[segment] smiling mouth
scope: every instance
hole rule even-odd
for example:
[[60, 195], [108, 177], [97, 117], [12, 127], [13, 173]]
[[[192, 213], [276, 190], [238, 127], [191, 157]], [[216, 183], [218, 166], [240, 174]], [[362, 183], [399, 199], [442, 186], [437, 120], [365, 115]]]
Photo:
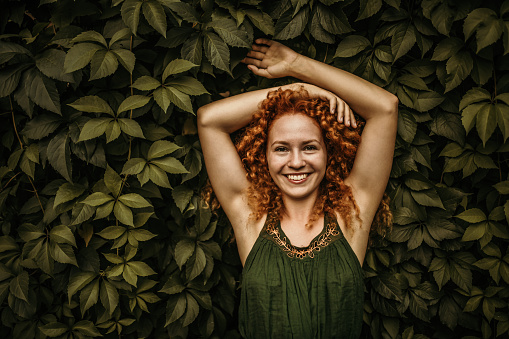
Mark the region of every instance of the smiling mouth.
[[292, 181], [301, 181], [305, 179], [310, 175], [308, 174], [289, 174], [285, 176]]

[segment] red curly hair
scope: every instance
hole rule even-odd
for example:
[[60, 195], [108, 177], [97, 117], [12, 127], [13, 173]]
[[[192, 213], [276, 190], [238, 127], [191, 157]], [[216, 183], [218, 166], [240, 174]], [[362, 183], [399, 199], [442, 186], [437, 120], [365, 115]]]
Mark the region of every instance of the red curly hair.
[[[285, 114], [303, 114], [315, 120], [321, 129], [327, 152], [326, 174], [319, 187], [319, 196], [316, 202], [308, 225], [319, 218], [322, 213], [327, 212], [333, 215], [338, 212], [345, 221], [347, 229], [350, 228], [354, 217], [359, 218], [359, 209], [353, 196], [351, 188], [344, 183], [344, 179], [350, 174], [358, 147], [361, 141], [360, 133], [362, 128], [362, 123], [356, 128], [350, 128], [337, 121], [336, 115], [330, 113], [329, 102], [318, 98], [311, 98], [303, 88], [296, 90], [288, 89], [284, 90], [280, 89], [269, 93], [267, 97], [261, 104], [249, 125], [242, 130], [235, 143], [236, 148], [246, 171], [247, 178], [250, 183], [247, 191], [248, 203], [253, 212], [253, 217], [257, 220], [270, 211], [281, 218], [284, 208], [281, 191], [274, 182], [269, 172], [266, 154], [268, 135], [274, 121]], [[389, 208], [388, 198], [385, 194], [373, 222], [371, 231], [380, 235], [384, 236], [392, 222], [392, 215]], [[218, 207], [217, 201], [211, 204], [213, 208]], [[206, 193], [206, 200], [210, 201], [210, 193]]]

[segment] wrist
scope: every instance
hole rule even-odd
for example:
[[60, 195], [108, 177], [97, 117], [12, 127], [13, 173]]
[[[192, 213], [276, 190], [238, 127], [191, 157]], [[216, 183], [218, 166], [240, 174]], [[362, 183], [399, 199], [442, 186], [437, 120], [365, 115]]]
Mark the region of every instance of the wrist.
[[309, 82], [310, 74], [312, 74], [312, 65], [315, 60], [303, 55], [299, 54], [291, 64], [288, 70], [290, 76], [304, 81]]

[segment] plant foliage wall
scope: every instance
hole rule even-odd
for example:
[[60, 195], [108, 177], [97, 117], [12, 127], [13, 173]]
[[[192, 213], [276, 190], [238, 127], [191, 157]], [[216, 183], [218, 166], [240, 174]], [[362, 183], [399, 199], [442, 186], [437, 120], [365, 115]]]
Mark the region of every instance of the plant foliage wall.
[[27, 1], [3, 0], [0, 13], [0, 317], [3, 338], [104, 338], [236, 338], [236, 297], [241, 268], [227, 223], [200, 203], [200, 189], [207, 180], [195, 126], [195, 110], [206, 102], [254, 88], [284, 83], [255, 78], [241, 62], [255, 37], [272, 37], [309, 56], [350, 71], [398, 95], [400, 107], [396, 152], [389, 187], [395, 218], [394, 230], [370, 249], [365, 260], [366, 286], [364, 338], [500, 338], [509, 336], [509, 171], [509, 1], [399, 0], [239, 0], [53, 0]]

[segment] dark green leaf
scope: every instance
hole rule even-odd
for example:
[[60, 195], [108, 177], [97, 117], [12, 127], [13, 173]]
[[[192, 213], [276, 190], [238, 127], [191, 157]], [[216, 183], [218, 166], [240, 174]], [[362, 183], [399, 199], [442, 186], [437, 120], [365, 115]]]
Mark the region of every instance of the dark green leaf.
[[65, 73], [70, 73], [76, 71], [85, 67], [92, 59], [96, 52], [103, 49], [101, 46], [93, 43], [80, 43], [73, 46], [68, 52], [65, 58], [64, 65], [64, 69]]
[[145, 17], [148, 23], [157, 31], [166, 38], [166, 32], [167, 28], [166, 17], [164, 10], [160, 3], [154, 0], [150, 0], [146, 1], [143, 1], [142, 10]]
[[57, 135], [49, 142], [47, 152], [48, 160], [54, 169], [61, 174], [64, 178], [70, 182], [72, 182], [72, 169], [70, 153], [69, 137], [67, 132], [62, 132]]
[[[204, 36], [204, 42], [205, 54], [212, 65], [220, 69], [230, 73], [229, 65], [230, 63], [230, 52], [228, 47], [219, 36], [214, 33], [210, 32], [206, 32]], [[193, 59], [189, 61], [194, 62]]]

